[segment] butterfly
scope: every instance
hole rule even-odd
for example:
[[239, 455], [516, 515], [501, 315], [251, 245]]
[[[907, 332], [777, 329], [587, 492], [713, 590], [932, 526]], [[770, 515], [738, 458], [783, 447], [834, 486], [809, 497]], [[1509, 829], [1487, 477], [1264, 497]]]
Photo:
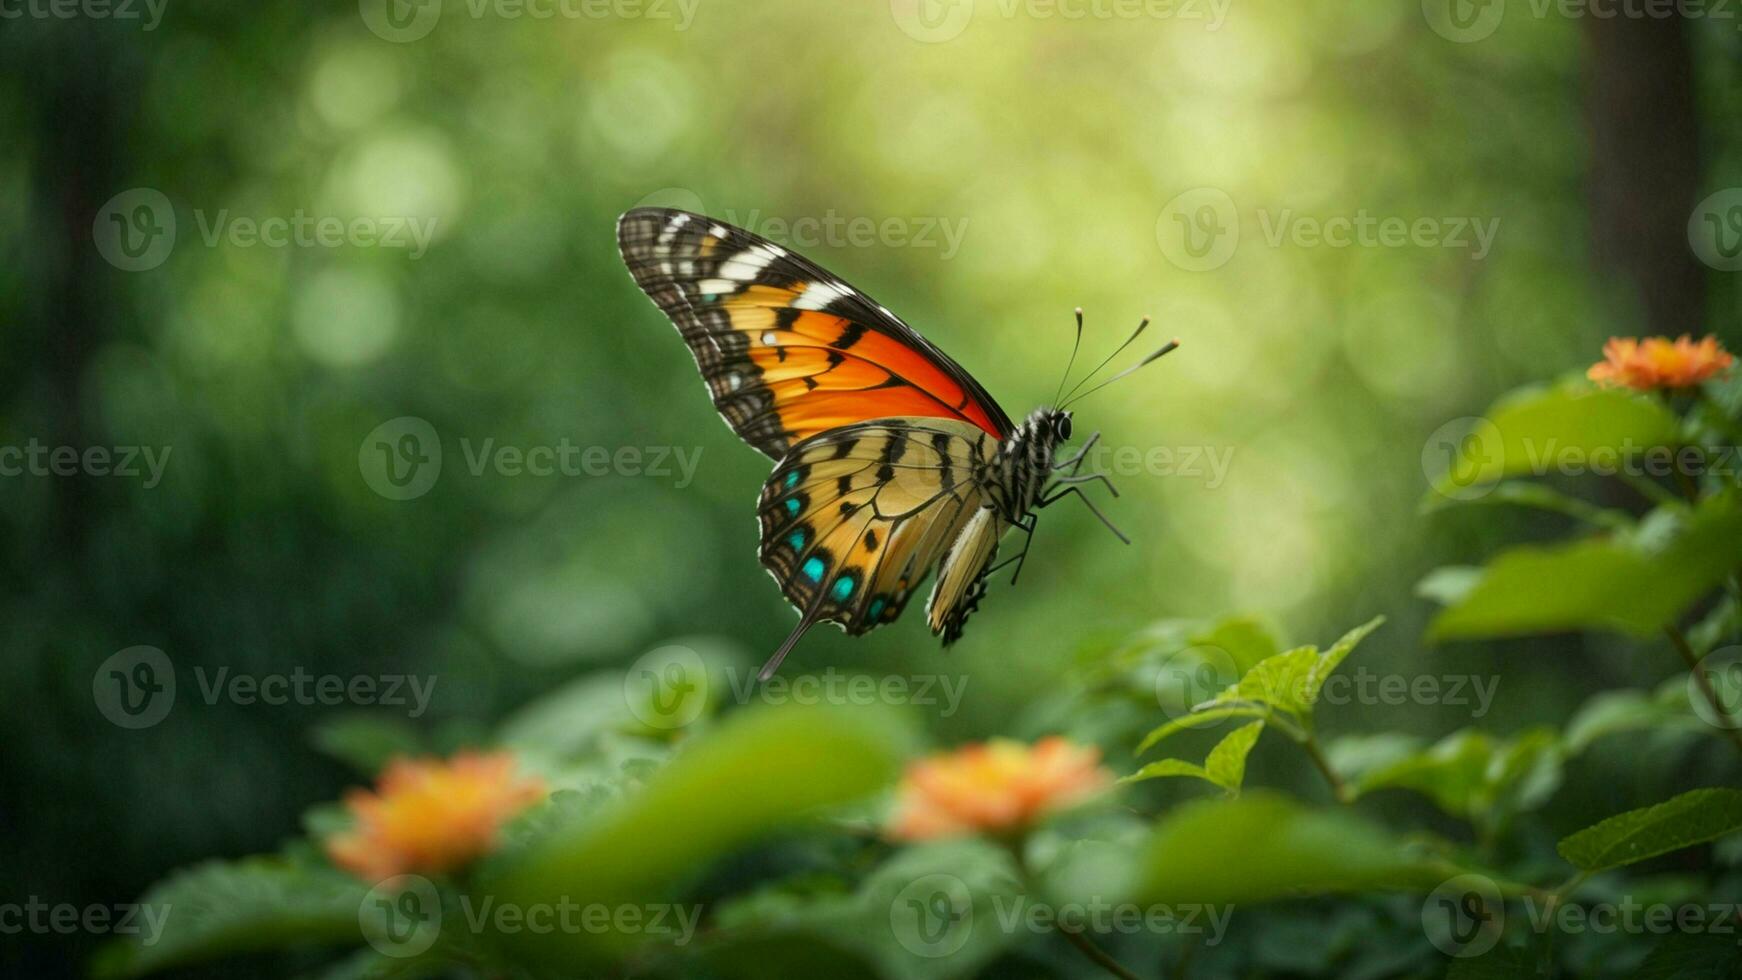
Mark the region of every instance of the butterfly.
[[[1097, 480], [1118, 496], [1106, 475], [1078, 472], [1098, 433], [1068, 457], [1059, 451], [1072, 435], [1072, 414], [1064, 406], [1174, 350], [1177, 340], [1079, 396], [1075, 392], [1143, 332], [1148, 320], [1054, 407], [1038, 408], [1017, 425], [969, 373], [885, 307], [803, 257], [746, 230], [692, 212], [640, 207], [621, 216], [616, 230], [620, 252], [635, 282], [677, 327], [704, 378], [716, 409], [743, 440], [777, 462], [759, 497], [760, 561], [798, 612], [800, 621], [759, 673], [766, 681], [810, 627], [830, 621], [854, 636], [895, 621], [934, 568], [937, 576], [927, 603], [928, 626], [947, 646], [957, 640], [985, 593], [1001, 538], [1013, 527], [1025, 532], [1023, 551], [1013, 558], [1019, 576], [1037, 520], [1036, 511], [1073, 494], [1125, 542], [1081, 488]], [[1076, 343], [1066, 367], [1067, 378], [1083, 334], [1079, 308]]]

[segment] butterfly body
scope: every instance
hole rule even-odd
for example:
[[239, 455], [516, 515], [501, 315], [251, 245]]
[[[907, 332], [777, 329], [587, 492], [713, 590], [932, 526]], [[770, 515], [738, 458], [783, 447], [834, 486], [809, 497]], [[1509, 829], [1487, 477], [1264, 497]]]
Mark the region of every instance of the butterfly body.
[[927, 604], [928, 624], [949, 645], [982, 599], [999, 541], [1012, 527], [1033, 532], [1035, 511], [1097, 476], [1076, 477], [1084, 452], [1060, 461], [1057, 448], [1071, 436], [1070, 412], [1042, 407], [1015, 425], [972, 376], [886, 308], [804, 258], [748, 232], [696, 213], [645, 207], [624, 214], [618, 225], [618, 246], [636, 283], [677, 326], [722, 416], [742, 439], [777, 462], [759, 497], [760, 558], [801, 620], [762, 672], [767, 677], [806, 630], [824, 621], [857, 635], [897, 619], [911, 597], [935, 569], [937, 577]]

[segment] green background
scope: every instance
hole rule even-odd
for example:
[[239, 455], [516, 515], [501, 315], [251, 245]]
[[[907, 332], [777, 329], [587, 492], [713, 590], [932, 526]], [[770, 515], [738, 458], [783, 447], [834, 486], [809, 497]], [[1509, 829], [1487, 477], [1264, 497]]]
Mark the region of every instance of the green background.
[[[864, 639], [813, 632], [785, 668], [965, 678], [960, 711], [920, 710], [941, 745], [1000, 732], [1058, 682], [1079, 646], [1163, 619], [1257, 610], [1298, 641], [1322, 642], [1381, 611], [1391, 622], [1359, 655], [1375, 673], [1501, 676], [1489, 715], [1458, 705], [1370, 705], [1320, 713], [1327, 732], [1392, 728], [1434, 737], [1471, 722], [1501, 732], [1561, 720], [1593, 690], [1670, 676], [1668, 652], [1579, 636], [1432, 648], [1419, 639], [1432, 607], [1411, 588], [1432, 566], [1481, 560], [1502, 540], [1557, 537], [1564, 521], [1497, 508], [1422, 515], [1435, 431], [1522, 382], [1583, 371], [1610, 334], [1712, 332], [1741, 347], [1737, 276], [1702, 264], [1686, 235], [1697, 202], [1742, 181], [1742, 37], [1734, 20], [1594, 22], [1511, 3], [1491, 36], [1454, 41], [1431, 3], [1242, 1], [1125, 18], [1037, 5], [934, 5], [935, 27], [904, 2], [724, 1], [621, 8], [637, 15], [540, 19], [450, 0], [425, 36], [396, 40], [370, 29], [370, 4], [169, 2], [159, 22], [29, 16], [0, 23], [0, 442], [169, 448], [164, 478], [0, 477], [5, 652], [0, 658], [0, 901], [125, 902], [176, 865], [270, 849], [298, 831], [297, 813], [358, 779], [316, 746], [311, 727], [355, 707], [205, 703], [197, 673], [434, 676], [434, 700], [413, 725], [450, 747], [552, 686], [676, 640], [761, 662], [793, 617], [757, 564], [753, 499], [770, 465], [719, 422], [674, 330], [634, 287], [614, 252], [614, 218], [641, 202], [688, 206], [766, 232], [808, 217], [900, 231], [789, 243], [891, 307], [966, 366], [1018, 417], [1053, 395], [1080, 304], [1095, 361], [1146, 314], [1183, 349], [1080, 406], [1076, 426], [1129, 453], [1208, 451], [1231, 461], [1225, 474], [1116, 473], [1121, 497], [1102, 506], [1137, 543], [1125, 548], [1076, 505], [1046, 511], [1020, 586], [995, 585], [959, 646], [942, 653], [917, 613]], [[466, 457], [486, 440], [513, 446], [673, 447], [701, 461], [689, 486], [678, 475], [474, 476]], [[1497, 222], [1492, 248], [1271, 243], [1277, 221], [1357, 215]], [[304, 215], [434, 222], [429, 251], [355, 244], [274, 247], [205, 237], [214, 221]], [[181, 686], [169, 717], [141, 732], [110, 725], [93, 703], [93, 674], [115, 652], [143, 643], [166, 651]], [[1696, 776], [1615, 748], [1583, 757], [1563, 792], [1568, 826], [1696, 784]], [[358, 463], [372, 429], [409, 415], [433, 426], [445, 457], [439, 481], [416, 500], [392, 501], [371, 488]], [[159, 190], [174, 207], [175, 246], [156, 268], [126, 272], [100, 250], [108, 201], [136, 187]], [[1238, 247], [1214, 269], [1181, 268], [1169, 202], [1202, 187], [1225, 194], [1238, 219]], [[38, 976], [74, 970], [97, 936], [6, 937], [0, 964]], [[1287, 746], [1265, 744], [1249, 780], [1321, 792]]]

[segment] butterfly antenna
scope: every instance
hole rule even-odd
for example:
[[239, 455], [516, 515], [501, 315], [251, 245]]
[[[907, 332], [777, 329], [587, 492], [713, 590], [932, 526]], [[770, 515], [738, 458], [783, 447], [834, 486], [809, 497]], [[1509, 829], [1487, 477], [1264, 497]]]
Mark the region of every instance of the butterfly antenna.
[[1162, 347], [1139, 362], [1088, 390], [1069, 399], [1069, 403], [1078, 401], [1116, 381], [1133, 373], [1172, 351], [1180, 346], [1180, 341], [1175, 338]]
[[1080, 346], [1083, 333], [1083, 310], [1080, 306], [1075, 308], [1076, 334], [1072, 350], [1052, 403], [1056, 405], [1063, 393], [1064, 384], [1067, 380]]
[[1080, 388], [1142, 334], [1150, 322], [1150, 318], [1146, 316], [1141, 321], [1134, 332], [1099, 364], [1079, 381], [1064, 397], [1068, 400]]

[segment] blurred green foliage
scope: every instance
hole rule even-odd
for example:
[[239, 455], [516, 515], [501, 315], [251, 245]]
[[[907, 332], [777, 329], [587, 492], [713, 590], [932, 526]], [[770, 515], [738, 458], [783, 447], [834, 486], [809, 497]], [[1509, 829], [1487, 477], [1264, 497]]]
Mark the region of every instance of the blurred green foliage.
[[[1048, 511], [1020, 588], [997, 585], [961, 645], [943, 654], [915, 616], [861, 640], [815, 632], [785, 668], [966, 679], [958, 711], [917, 710], [933, 741], [1062, 730], [1106, 747], [1117, 772], [1138, 768], [1124, 750], [1158, 723], [1155, 682], [1109, 671], [1089, 712], [1065, 678], [1110, 650], [1144, 656], [1232, 611], [1259, 610], [1289, 636], [1329, 636], [1383, 609], [1391, 622], [1359, 655], [1380, 674], [1503, 676], [1486, 718], [1462, 704], [1380, 702], [1323, 713], [1321, 733], [1335, 762], [1339, 735], [1397, 733], [1419, 748], [1475, 722], [1498, 753], [1615, 687], [1587, 734], [1533, 832], [1551, 839], [1736, 773], [1653, 688], [1683, 689], [1670, 646], [1600, 633], [1433, 647], [1420, 640], [1435, 606], [1412, 589], [1430, 570], [1486, 563], [1504, 544], [1562, 539], [1581, 517], [1538, 507], [1456, 507], [1420, 514], [1432, 433], [1516, 387], [1583, 369], [1608, 335], [1646, 332], [1647, 308], [1630, 279], [1605, 271], [1590, 200], [1602, 164], [1582, 91], [1595, 68], [1581, 21], [1511, 12], [1494, 36], [1465, 45], [1436, 34], [1415, 4], [1366, 1], [1327, 10], [1275, 0], [1240, 0], [1221, 22], [1040, 17], [985, 3], [961, 36], [926, 44], [902, 29], [897, 5], [705, 0], [682, 15], [535, 20], [450, 1], [428, 35], [400, 43], [373, 32], [356, 4], [169, 2], [159, 24], [25, 15], [0, 28], [0, 446], [140, 446], [168, 452], [160, 483], [120, 476], [0, 477], [7, 648], [0, 660], [0, 901], [125, 903], [176, 867], [270, 851], [301, 832], [298, 816], [399, 752], [500, 741], [600, 776], [664, 756], [644, 744], [665, 722], [623, 699], [625, 669], [675, 643], [722, 671], [756, 660], [786, 634], [792, 616], [756, 565], [752, 500], [769, 466], [718, 422], [676, 336], [625, 275], [611, 245], [614, 216], [637, 203], [684, 204], [747, 224], [899, 219], [905, 235], [804, 243], [802, 250], [895, 309], [968, 367], [1016, 414], [1051, 395], [1069, 342], [1071, 307], [1087, 308], [1092, 355], [1147, 313], [1184, 349], [1086, 404], [1077, 420], [1119, 451], [1174, 450], [1172, 471], [1133, 464], [1110, 511], [1137, 546], [1125, 549], [1072, 507]], [[1742, 35], [1709, 19], [1685, 25], [1703, 196], [1731, 185], [1742, 161]], [[1393, 908], [1364, 901], [1325, 907], [1314, 921], [1259, 918], [1226, 953], [1236, 970], [1331, 969]], [[1267, 240], [1278, 220], [1358, 214], [1499, 221], [1492, 248], [1301, 247]], [[206, 696], [220, 668], [237, 676], [434, 677], [428, 711]], [[698, 461], [694, 474], [533, 476], [468, 465], [491, 446], [670, 447]], [[180, 686], [168, 718], [140, 731], [109, 724], [92, 696], [110, 656], [143, 643], [168, 654]], [[1219, 269], [1185, 270], [1159, 244], [1168, 201], [1201, 186], [1219, 189], [1238, 207], [1241, 245]], [[388, 500], [359, 471], [372, 431], [408, 415], [431, 424], [445, 456], [440, 480], [416, 500]], [[164, 194], [177, 222], [174, 248], [156, 268], [124, 272], [101, 255], [105, 204], [135, 187]], [[432, 230], [428, 248], [246, 244], [233, 221], [394, 219]], [[66, 933], [6, 942], [0, 966], [37, 976], [78, 972], [102, 937]], [[1742, 279], [1711, 272], [1701, 321], [1677, 325], [1742, 347]], [[1292, 744], [1252, 746], [1243, 782], [1323, 794]], [[1518, 632], [1470, 625], [1485, 602], [1478, 578], [1451, 576], [1434, 600], [1470, 599], [1437, 621], [1446, 637]], [[1360, 802], [1373, 815], [1453, 829], [1429, 801], [1386, 793]], [[1734, 603], [1697, 608], [1712, 648], [1735, 633]], [[1244, 631], [1218, 642], [1236, 679], [1261, 658]], [[1593, 539], [1559, 547], [1601, 551], [1637, 574], [1629, 542]], [[1205, 789], [1170, 779], [1144, 788], [1159, 808]], [[1347, 742], [1342, 751], [1397, 762], [1400, 745]], [[294, 954], [257, 965], [286, 975], [323, 966]], [[1626, 489], [1604, 488], [1589, 506], [1639, 509]], [[1568, 626], [1615, 594], [1595, 586]], [[1469, 814], [1500, 784], [1445, 808]], [[735, 886], [773, 874], [727, 867]], [[1698, 601], [1693, 583], [1663, 609]]]

